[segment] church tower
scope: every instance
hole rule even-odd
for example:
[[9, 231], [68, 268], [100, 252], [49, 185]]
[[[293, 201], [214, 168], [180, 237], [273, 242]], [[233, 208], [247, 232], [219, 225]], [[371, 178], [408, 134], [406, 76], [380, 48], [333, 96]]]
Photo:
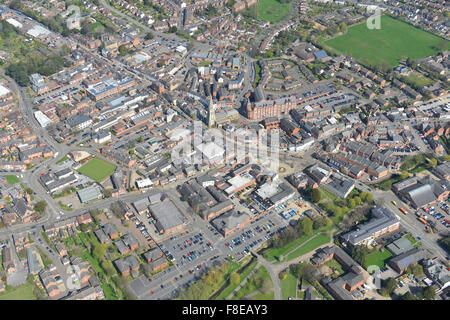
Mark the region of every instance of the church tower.
[[214, 107], [212, 95], [209, 96], [208, 114], [208, 128], [211, 128], [215, 126], [215, 121], [216, 123], [215, 116], [215, 109]]

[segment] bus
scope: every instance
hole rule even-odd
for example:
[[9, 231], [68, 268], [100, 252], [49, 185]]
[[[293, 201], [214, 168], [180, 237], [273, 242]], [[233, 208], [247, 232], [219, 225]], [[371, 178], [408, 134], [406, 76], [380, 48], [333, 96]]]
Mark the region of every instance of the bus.
[[424, 219], [420, 217], [417, 219], [424, 224], [427, 225], [428, 225], [428, 222]]
[[400, 211], [406, 215], [407, 215], [407, 211], [403, 208], [402, 207], [398, 209], [400, 210]]

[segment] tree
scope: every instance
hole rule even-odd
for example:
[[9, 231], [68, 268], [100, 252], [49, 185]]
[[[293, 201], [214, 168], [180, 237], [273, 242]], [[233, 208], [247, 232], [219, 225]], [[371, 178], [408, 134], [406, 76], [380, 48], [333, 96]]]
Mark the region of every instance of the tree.
[[230, 282], [234, 285], [238, 285], [240, 282], [240, 276], [237, 272], [233, 272], [230, 276]]
[[372, 204], [373, 204], [374, 200], [374, 198], [373, 194], [369, 193], [367, 196], [366, 201], [367, 203]]
[[38, 201], [34, 206], [34, 210], [40, 213], [43, 213], [45, 210], [47, 206], [47, 202], [44, 200], [40, 200], [42, 201]]
[[119, 54], [120, 56], [124, 56], [128, 54], [128, 51], [125, 45], [120, 45], [118, 49], [119, 50]]
[[366, 263], [366, 258], [369, 253], [369, 249], [364, 245], [357, 245], [353, 247], [351, 253], [352, 258], [360, 264], [363, 265], [367, 264]]
[[401, 297], [403, 301], [404, 300], [417, 300], [415, 296], [409, 291], [407, 292]]
[[417, 264], [410, 265], [408, 268], [408, 272], [414, 275], [415, 276], [420, 276], [424, 274], [422, 266], [416, 263]]
[[300, 225], [301, 223], [301, 228], [304, 234], [309, 235], [311, 235], [313, 232], [313, 221], [309, 217], [305, 217], [305, 218], [301, 220]]
[[299, 263], [296, 267], [296, 273], [298, 277], [303, 278], [310, 283], [313, 283], [315, 280], [315, 275], [317, 270], [316, 267], [311, 264], [307, 262]]
[[111, 189], [105, 189], [104, 192], [104, 196], [108, 198], [111, 197], [112, 193]]
[[356, 207], [356, 202], [353, 198], [348, 200], [348, 205], [350, 209], [352, 209]]
[[148, 32], [145, 37], [145, 40], [150, 40], [154, 38], [154, 36], [152, 32]]
[[390, 295], [394, 292], [397, 287], [397, 281], [393, 278], [391, 277], [383, 281], [382, 282], [382, 288], [385, 289], [385, 293], [388, 295]]
[[357, 206], [361, 205], [362, 201], [360, 197], [357, 196], [353, 198], [355, 202], [356, 206]]
[[433, 168], [437, 166], [437, 159], [433, 158], [430, 159], [428, 164], [430, 168]]
[[405, 170], [401, 172], [400, 175], [400, 179], [403, 180], [408, 178], [409, 177], [409, 173]]
[[102, 269], [105, 271], [108, 276], [112, 276], [115, 272], [114, 266], [113, 265], [111, 261], [107, 259], [103, 259], [105, 260], [102, 260], [101, 265]]
[[434, 298], [436, 295], [436, 291], [434, 287], [435, 286], [430, 286], [426, 288], [425, 288], [423, 292], [424, 298], [429, 300], [434, 299]]
[[171, 33], [176, 33], [177, 31], [177, 27], [175, 26], [171, 26], [173, 27], [170, 27], [168, 32]]
[[318, 203], [321, 199], [321, 195], [320, 191], [316, 188], [317, 189], [312, 189], [310, 195], [311, 201], [314, 203]]
[[104, 256], [106, 253], [106, 247], [102, 244], [98, 244], [96, 245], [95, 245], [92, 251], [92, 254], [95, 259], [99, 260], [104, 257]]
[[320, 216], [314, 220], [313, 223], [313, 229], [316, 230], [324, 227], [327, 226], [331, 225], [331, 220], [325, 217], [321, 216]]

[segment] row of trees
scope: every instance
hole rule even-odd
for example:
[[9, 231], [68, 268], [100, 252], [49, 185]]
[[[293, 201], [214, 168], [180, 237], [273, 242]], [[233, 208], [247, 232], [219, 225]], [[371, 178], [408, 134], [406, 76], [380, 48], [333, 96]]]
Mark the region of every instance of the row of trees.
[[332, 223], [330, 219], [321, 216], [313, 220], [308, 217], [304, 218], [292, 228], [286, 229], [283, 233], [276, 236], [272, 239], [270, 246], [274, 248], [281, 248], [293, 241], [297, 240], [299, 238], [304, 235], [309, 236], [313, 234], [314, 230], [317, 230], [326, 226], [331, 226]]
[[[215, 266], [210, 269], [204, 274], [203, 274], [199, 280], [192, 283], [187, 289], [180, 292], [179, 299], [184, 300], [207, 300], [212, 294], [218, 290], [220, 286], [228, 275], [233, 262], [228, 261], [219, 266]], [[234, 281], [238, 281], [235, 278]]]

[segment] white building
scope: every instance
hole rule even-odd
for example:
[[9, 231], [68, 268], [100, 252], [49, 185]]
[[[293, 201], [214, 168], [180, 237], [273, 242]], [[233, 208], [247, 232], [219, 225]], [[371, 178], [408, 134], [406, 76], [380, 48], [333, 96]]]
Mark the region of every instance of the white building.
[[139, 189], [148, 188], [152, 186], [153, 184], [153, 182], [148, 178], [144, 179], [136, 180], [136, 184], [138, 188]]
[[38, 122], [43, 128], [50, 124], [52, 121], [41, 111], [36, 111], [34, 114], [35, 118]]

